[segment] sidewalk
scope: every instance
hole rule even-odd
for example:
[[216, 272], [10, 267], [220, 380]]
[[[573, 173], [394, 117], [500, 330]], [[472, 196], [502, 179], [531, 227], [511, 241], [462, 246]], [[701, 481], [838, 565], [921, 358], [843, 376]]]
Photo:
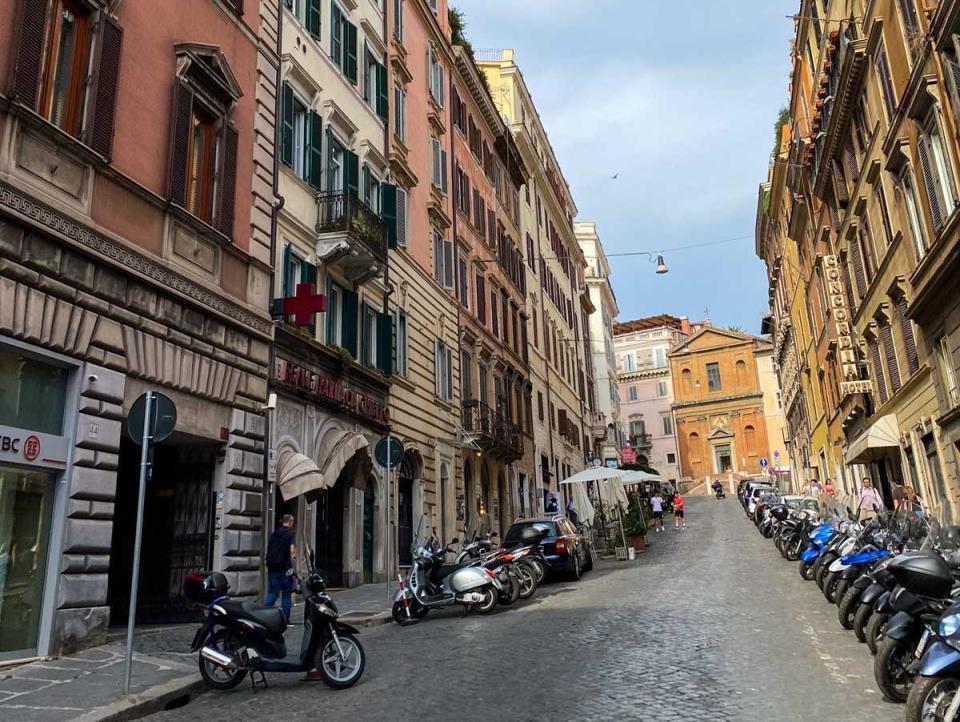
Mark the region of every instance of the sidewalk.
[[[137, 628], [130, 697], [122, 696], [126, 634], [123, 628], [110, 629], [108, 644], [65, 657], [35, 662], [8, 669], [0, 669], [0, 718], [6, 722], [42, 722], [80, 719], [84, 722], [136, 719], [156, 711], [174, 708], [205, 688], [197, 670], [197, 656], [188, 651], [199, 623]], [[341, 619], [355, 626], [381, 624], [391, 621], [385, 582], [340, 590], [331, 590], [331, 595], [341, 611]], [[293, 611], [291, 627], [285, 636], [289, 649], [297, 649], [302, 631], [303, 604], [296, 604]], [[393, 582], [391, 592], [397, 587]]]

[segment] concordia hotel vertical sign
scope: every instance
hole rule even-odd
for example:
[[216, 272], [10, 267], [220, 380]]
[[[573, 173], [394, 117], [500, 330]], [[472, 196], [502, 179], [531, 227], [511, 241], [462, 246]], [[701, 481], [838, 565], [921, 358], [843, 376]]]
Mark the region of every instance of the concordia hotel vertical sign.
[[828, 300], [835, 326], [840, 368], [840, 380], [839, 384], [841, 397], [859, 393], [872, 393], [872, 381], [860, 379], [857, 355], [854, 347], [849, 310], [847, 306], [839, 264], [836, 256], [828, 255], [823, 257], [823, 264], [826, 280]]

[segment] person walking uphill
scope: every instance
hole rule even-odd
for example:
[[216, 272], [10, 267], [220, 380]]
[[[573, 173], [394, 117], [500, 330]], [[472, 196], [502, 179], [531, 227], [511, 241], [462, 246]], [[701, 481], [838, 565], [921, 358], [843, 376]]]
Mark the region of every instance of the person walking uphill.
[[294, 589], [295, 569], [297, 559], [294, 528], [294, 516], [287, 514], [282, 517], [281, 525], [272, 532], [268, 544], [266, 562], [269, 577], [268, 592], [264, 600], [264, 605], [270, 607], [276, 603], [278, 596], [281, 597], [281, 607], [289, 624], [292, 606], [292, 594]]
[[663, 531], [662, 519], [663, 515], [663, 499], [658, 492], [655, 492], [653, 496], [650, 498], [650, 502], [653, 514], [653, 519], [655, 527], [655, 531], [659, 532]]
[[673, 498], [675, 529], [679, 530], [682, 526], [685, 530], [686, 526], [684, 508], [684, 501], [682, 496], [678, 491]]

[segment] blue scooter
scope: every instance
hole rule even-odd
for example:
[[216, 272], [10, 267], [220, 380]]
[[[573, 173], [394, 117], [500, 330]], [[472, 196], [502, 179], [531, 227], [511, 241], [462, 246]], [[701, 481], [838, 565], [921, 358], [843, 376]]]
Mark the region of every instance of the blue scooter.
[[809, 580], [813, 579], [813, 566], [826, 549], [830, 541], [837, 533], [836, 527], [829, 523], [822, 523], [813, 529], [808, 536], [809, 541], [807, 547], [799, 556], [799, 572], [802, 578]]
[[930, 720], [947, 722], [960, 721], [960, 664], [960, 604], [955, 604], [946, 610], [940, 620], [937, 631], [929, 642], [918, 664], [918, 675], [907, 697], [906, 722], [919, 722]]

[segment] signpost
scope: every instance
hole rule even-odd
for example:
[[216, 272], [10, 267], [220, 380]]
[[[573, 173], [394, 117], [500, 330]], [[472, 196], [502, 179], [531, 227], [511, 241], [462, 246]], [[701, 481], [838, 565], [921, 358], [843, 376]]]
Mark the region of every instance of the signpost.
[[385, 469], [386, 506], [385, 523], [385, 533], [384, 538], [386, 543], [385, 560], [389, 560], [390, 569], [387, 569], [386, 580], [387, 604], [389, 608], [391, 597], [391, 588], [393, 569], [393, 557], [391, 553], [391, 546], [392, 536], [390, 532], [391, 492], [391, 473], [392, 467], [401, 465], [404, 453], [403, 443], [397, 438], [387, 435], [378, 441], [374, 450], [374, 457], [377, 463]]
[[176, 408], [171, 399], [157, 392], [148, 391], [135, 401], [127, 418], [128, 433], [133, 441], [141, 446], [141, 456], [133, 565], [129, 605], [124, 681], [124, 695], [129, 695], [132, 666], [133, 640], [137, 601], [146, 485], [152, 476], [153, 447], [156, 442], [166, 439], [173, 431], [176, 425]]

